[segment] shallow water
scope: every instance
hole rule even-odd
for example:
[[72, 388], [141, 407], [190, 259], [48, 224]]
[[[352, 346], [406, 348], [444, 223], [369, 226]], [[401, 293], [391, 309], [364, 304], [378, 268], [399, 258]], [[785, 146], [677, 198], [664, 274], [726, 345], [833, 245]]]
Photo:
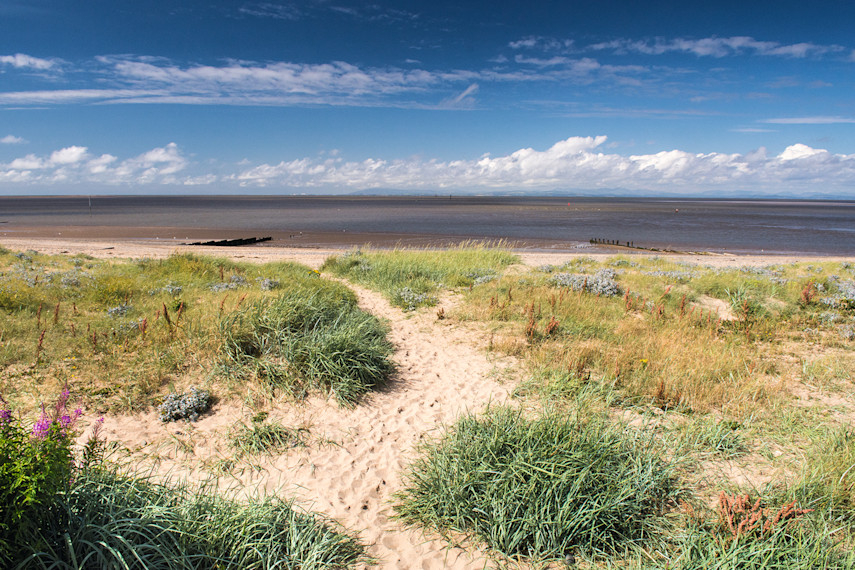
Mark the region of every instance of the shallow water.
[[341, 234], [341, 244], [357, 243], [359, 234], [406, 236], [417, 235], [439, 238], [524, 240], [528, 245], [552, 247], [587, 243], [593, 238], [633, 244], [640, 247], [685, 250], [725, 251], [739, 253], [791, 253], [833, 255], [855, 255], [855, 201], [738, 200], [611, 198], [499, 197], [407, 197], [221, 196], [167, 197], [153, 196], [91, 197], [74, 197], [0, 197], [0, 231], [12, 236], [20, 228], [112, 228], [119, 229], [151, 227], [242, 232], [248, 235], [316, 233]]

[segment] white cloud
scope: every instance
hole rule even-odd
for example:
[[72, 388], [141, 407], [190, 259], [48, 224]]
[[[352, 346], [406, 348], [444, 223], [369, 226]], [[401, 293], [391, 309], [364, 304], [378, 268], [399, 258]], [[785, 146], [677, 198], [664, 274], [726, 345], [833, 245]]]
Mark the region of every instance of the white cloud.
[[53, 152], [50, 157], [49, 162], [52, 165], [65, 165], [78, 163], [86, 157], [88, 153], [88, 149], [85, 147], [72, 146]]
[[176, 176], [187, 167], [188, 163], [174, 142], [163, 147], [152, 149], [135, 157], [121, 161], [115, 156], [106, 153], [93, 158], [86, 147], [72, 146], [57, 150], [45, 157], [41, 157], [31, 154], [13, 160], [7, 164], [0, 164], [0, 181], [37, 183], [106, 184], [138, 184], [161, 183], [167, 184], [184, 182]]
[[803, 144], [797, 144], [787, 147], [779, 156], [780, 159], [786, 161], [803, 159], [829, 155], [828, 151], [824, 149], [815, 149]]
[[731, 37], [713, 37], [696, 39], [678, 38], [674, 39], [656, 38], [652, 40], [641, 40], [619, 39], [590, 45], [588, 48], [596, 51], [607, 50], [620, 54], [632, 52], [650, 55], [660, 55], [671, 52], [690, 53], [700, 57], [712, 57], [719, 58], [742, 54], [749, 54], [797, 58], [813, 57], [845, 51], [844, 46], [834, 45], [822, 45], [806, 42], [791, 44], [782, 44], [778, 42], [762, 41], [746, 36], [735, 36]]
[[544, 51], [557, 52], [568, 52], [573, 50], [575, 41], [571, 39], [561, 39], [538, 36], [530, 36], [520, 40], [511, 42], [507, 45], [512, 49], [517, 50], [525, 50], [536, 49]]
[[29, 154], [24, 157], [15, 159], [8, 165], [8, 169], [14, 170], [27, 171], [40, 169], [44, 167], [46, 163], [46, 161], [37, 157], [35, 154]]
[[58, 60], [51, 60], [39, 58], [19, 53], [12, 55], [6, 55], [0, 56], [0, 64], [11, 66], [18, 69], [30, 69], [42, 71], [50, 70], [58, 64]]
[[665, 151], [653, 154], [625, 156], [600, 152], [606, 141], [606, 136], [568, 138], [543, 151], [527, 148], [499, 157], [484, 156], [476, 160], [439, 161], [414, 159], [392, 161], [373, 159], [357, 162], [346, 162], [340, 159], [303, 159], [254, 166], [236, 174], [230, 178], [246, 187], [324, 188], [355, 189], [386, 188], [435, 190], [440, 189], [569, 189], [621, 188], [659, 192], [691, 192], [716, 188], [729, 191], [737, 187], [759, 192], [766, 190], [794, 191], [805, 184], [839, 186], [849, 193], [855, 180], [855, 155], [834, 155], [825, 150], [811, 148], [805, 145], [791, 145], [778, 156], [768, 157], [764, 148], [747, 154], [691, 153], [679, 150]]
[[220, 66], [204, 65], [179, 66], [163, 58], [143, 57], [99, 57], [95, 60], [103, 68], [99, 71], [106, 88], [95, 88], [0, 92], [0, 105], [46, 105], [112, 103], [155, 104], [287, 106], [321, 104], [325, 105], [376, 106], [434, 109], [471, 107], [474, 102], [471, 91], [455, 104], [454, 99], [477, 84], [496, 83], [568, 82], [587, 85], [596, 82], [623, 84], [638, 84], [637, 76], [648, 71], [645, 67], [630, 65], [619, 66], [602, 64], [595, 59], [558, 57], [543, 59], [517, 55], [517, 69], [505, 70], [494, 69], [435, 71], [413, 68], [370, 68], [339, 61], [322, 64], [302, 64], [286, 62], [259, 63], [231, 61]]
[[0, 138], [0, 144], [22, 144], [26, 142], [23, 138], [15, 136], [10, 134]]
[[842, 117], [836, 116], [814, 116], [810, 117], [801, 117], [779, 118], [767, 119], [760, 122], [771, 124], [850, 124], [855, 123], [855, 118]]
[[[546, 149], [522, 148], [506, 155], [444, 161], [418, 158], [402, 159], [371, 158], [351, 162], [332, 152], [270, 164], [248, 164], [242, 161], [232, 173], [218, 174], [191, 164], [174, 142], [122, 160], [111, 154], [92, 155], [84, 146], [70, 146], [42, 156], [30, 154], [0, 165], [0, 189], [30, 184], [92, 185], [181, 185], [185, 187], [218, 184], [222, 186], [238, 185], [250, 188], [276, 188], [322, 192], [389, 188], [426, 191], [463, 190], [587, 190], [620, 188], [652, 194], [744, 190], [752, 192], [797, 193], [818, 188], [850, 196], [855, 185], [855, 155], [837, 154], [803, 144], [792, 144], [777, 155], [769, 155], [764, 147], [748, 153], [693, 153], [676, 149], [647, 154], [622, 155], [610, 151], [606, 136], [568, 137]], [[211, 168], [222, 169], [223, 165], [214, 164]]]

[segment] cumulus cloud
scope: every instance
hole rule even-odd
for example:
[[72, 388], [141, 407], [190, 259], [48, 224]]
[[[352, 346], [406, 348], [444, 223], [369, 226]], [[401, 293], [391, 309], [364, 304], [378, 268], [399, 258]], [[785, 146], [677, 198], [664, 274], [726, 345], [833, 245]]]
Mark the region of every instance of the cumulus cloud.
[[645, 154], [622, 155], [612, 152], [605, 136], [576, 136], [562, 140], [543, 150], [527, 147], [502, 156], [484, 155], [478, 158], [443, 161], [432, 159], [392, 159], [372, 158], [350, 162], [335, 152], [267, 164], [241, 163], [234, 172], [222, 174], [194, 169], [174, 142], [123, 160], [110, 154], [95, 155], [83, 146], [69, 146], [42, 156], [29, 154], [0, 165], [0, 184], [10, 184], [147, 185], [154, 184], [191, 186], [210, 185], [330, 192], [386, 188], [423, 191], [486, 190], [589, 190], [621, 188], [650, 194], [745, 190], [755, 194], [764, 192], [793, 193], [819, 189], [850, 195], [855, 184], [855, 154], [844, 155], [798, 143], [789, 146], [777, 155], [770, 155], [764, 147], [748, 153], [692, 153], [677, 149]]
[[183, 156], [175, 143], [170, 143], [164, 147], [152, 149], [137, 156], [120, 161], [117, 157], [110, 154], [92, 155], [87, 147], [77, 146], [70, 146], [55, 151], [45, 156], [39, 156], [32, 154], [17, 158], [6, 164], [0, 164], [0, 181], [49, 184], [55, 183], [129, 185], [159, 183], [174, 184], [183, 182], [177, 175], [186, 168], [188, 162]]
[[23, 138], [15, 136], [10, 134], [0, 138], [0, 144], [22, 144], [26, 142]]
[[651, 154], [626, 156], [601, 152], [606, 136], [591, 137], [570, 137], [545, 150], [524, 148], [505, 156], [443, 162], [434, 160], [392, 160], [369, 159], [358, 162], [348, 162], [341, 159], [303, 159], [260, 165], [245, 169], [230, 178], [248, 187], [337, 188], [359, 189], [382, 188], [418, 189], [571, 189], [621, 188], [659, 192], [682, 192], [716, 188], [730, 190], [741, 187], [752, 191], [797, 189], [807, 182], [814, 184], [851, 185], [855, 180], [855, 155], [836, 155], [804, 145], [791, 145], [778, 156], [768, 157], [764, 148], [748, 154], [696, 153], [674, 150]]

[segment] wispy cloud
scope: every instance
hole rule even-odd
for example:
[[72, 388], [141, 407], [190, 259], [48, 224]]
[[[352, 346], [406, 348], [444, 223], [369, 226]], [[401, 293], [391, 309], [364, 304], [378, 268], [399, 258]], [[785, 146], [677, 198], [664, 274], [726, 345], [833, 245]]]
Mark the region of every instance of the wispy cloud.
[[348, 7], [339, 3], [321, 2], [249, 2], [237, 8], [239, 15], [270, 19], [293, 21], [309, 18], [322, 16], [326, 14], [337, 14], [351, 19], [368, 22], [385, 22], [398, 24], [417, 21], [420, 17], [418, 13], [396, 8], [392, 8], [372, 3], [357, 3]]
[[444, 105], [450, 108], [456, 108], [466, 106], [471, 106], [475, 103], [473, 95], [478, 91], [479, 87], [477, 83], [473, 83], [460, 93], [444, 101], [443, 105]]
[[646, 40], [617, 39], [587, 46], [588, 49], [600, 51], [607, 50], [618, 54], [631, 52], [649, 55], [660, 55], [673, 52], [689, 53], [701, 57], [712, 57], [717, 58], [745, 54], [799, 58], [843, 52], [847, 49], [838, 45], [822, 45], [806, 42], [787, 44], [771, 41], [761, 41], [748, 36], [734, 36], [730, 37], [712, 37], [696, 39], [678, 38], [674, 39], [658, 38]]
[[46, 71], [56, 67], [61, 63], [56, 59], [43, 59], [24, 54], [19, 53], [12, 55], [4, 55], [0, 56], [0, 66], [10, 66], [17, 69], [27, 69], [41, 71]]
[[6, 144], [10, 145], [15, 144], [22, 144], [26, 142], [23, 138], [16, 136], [10, 134], [0, 138], [0, 144]]
[[139, 89], [62, 89], [58, 90], [0, 92], [0, 104], [13, 105], [36, 105], [102, 102], [126, 100], [167, 95], [166, 91], [159, 91]]
[[[739, 55], [753, 55], [795, 58], [820, 57], [829, 54], [846, 52], [850, 49], [839, 45], [824, 45], [811, 42], [786, 43], [759, 40], [749, 36], [714, 37], [698, 38], [664, 38], [636, 39], [620, 38], [581, 46], [573, 40], [535, 36], [530, 36], [509, 43], [508, 47], [514, 50], [565, 54], [589, 51], [608, 52], [619, 55], [632, 53], [655, 56], [670, 53], [684, 53], [702, 57], [720, 58]], [[855, 55], [850, 54], [850, 59], [855, 60]]]
[[284, 20], [299, 20], [304, 13], [293, 3], [280, 4], [274, 3], [261, 2], [259, 3], [252, 3], [243, 5], [238, 8], [238, 13], [244, 15], [265, 18]]
[[737, 128], [731, 129], [731, 132], [748, 133], [766, 133], [777, 132], [773, 129], [769, 129], [749, 127], [742, 128]]
[[[31, 90], [0, 92], [0, 104], [25, 106], [59, 104], [114, 103], [143, 103], [292, 106], [297, 105], [339, 105], [445, 109], [472, 107], [473, 85], [504, 83], [564, 82], [585, 85], [597, 82], [620, 84], [636, 84], [647, 69], [641, 66], [600, 64], [596, 59], [558, 57], [550, 61], [519, 55], [514, 66], [480, 69], [434, 70], [393, 67], [362, 67], [341, 61], [319, 64], [284, 62], [267, 62], [227, 61], [221, 65], [180, 65], [168, 59], [143, 56], [98, 56], [93, 64], [80, 67], [96, 74], [100, 88]], [[465, 95], [455, 102], [462, 89]]]
[[810, 124], [814, 125], [829, 124], [851, 124], [855, 123], [855, 118], [835, 116], [810, 116], [808, 117], [795, 117], [775, 118], [759, 121], [763, 123], [774, 124]]

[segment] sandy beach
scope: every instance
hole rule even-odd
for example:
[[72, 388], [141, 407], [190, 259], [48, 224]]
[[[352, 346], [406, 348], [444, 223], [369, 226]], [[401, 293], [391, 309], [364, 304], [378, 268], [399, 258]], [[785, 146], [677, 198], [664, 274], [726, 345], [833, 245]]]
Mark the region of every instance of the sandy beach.
[[[379, 560], [379, 568], [485, 568], [486, 560], [482, 553], [453, 548], [418, 531], [404, 528], [392, 517], [393, 494], [402, 487], [401, 475], [418, 443], [465, 412], [483, 410], [488, 404], [507, 402], [520, 373], [520, 364], [510, 357], [497, 357], [486, 352], [487, 333], [476, 326], [438, 320], [434, 310], [407, 314], [389, 304], [379, 293], [353, 286], [362, 308], [389, 322], [394, 350], [393, 360], [397, 370], [388, 388], [376, 393], [350, 411], [316, 398], [299, 404], [274, 402], [270, 414], [286, 425], [305, 426], [312, 435], [311, 445], [260, 461], [261, 468], [236, 471], [220, 485], [297, 497], [303, 507], [323, 513], [357, 533], [369, 546], [368, 553]], [[229, 427], [248, 417], [249, 408], [237, 401], [222, 402], [196, 424], [162, 424], [153, 411], [129, 417], [106, 417], [104, 435], [143, 457], [156, 457], [156, 471], [174, 477], [206, 478], [211, 472], [198, 468], [216, 461], [226, 450], [223, 436]], [[340, 243], [322, 247], [283, 247], [279, 245], [236, 247], [190, 247], [177, 240], [142, 240], [116, 235], [72, 239], [68, 236], [0, 237], [0, 246], [15, 250], [33, 250], [48, 254], [72, 255], [83, 254], [101, 258], [160, 258], [185, 251], [252, 262], [293, 261], [318, 269], [326, 258], [352, 246]], [[705, 265], [736, 266], [787, 263], [809, 258], [788, 256], [687, 255], [669, 254], [672, 259]], [[581, 251], [577, 253], [519, 250], [523, 265], [560, 264], [577, 254], [606, 258], [622, 251]], [[448, 312], [455, 304], [454, 296], [445, 296], [439, 305]]]

